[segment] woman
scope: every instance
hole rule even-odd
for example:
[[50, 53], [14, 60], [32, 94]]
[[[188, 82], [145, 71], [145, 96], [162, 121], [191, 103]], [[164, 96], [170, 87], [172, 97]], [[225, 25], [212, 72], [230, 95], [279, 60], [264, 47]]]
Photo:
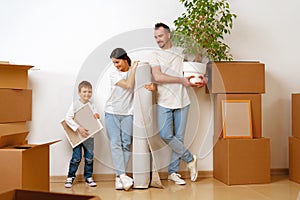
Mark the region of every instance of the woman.
[[126, 175], [126, 170], [130, 156], [130, 147], [132, 139], [133, 119], [133, 90], [134, 86], [136, 69], [138, 65], [138, 61], [135, 61], [131, 67], [131, 61], [124, 49], [120, 48], [115, 48], [112, 52], [110, 56], [115, 67], [115, 69], [110, 73], [111, 87], [110, 94], [105, 107], [105, 121], [107, 133], [110, 140], [113, 162], [115, 168], [116, 178], [115, 185], [116, 189], [122, 189], [129, 190], [133, 185], [133, 179]]

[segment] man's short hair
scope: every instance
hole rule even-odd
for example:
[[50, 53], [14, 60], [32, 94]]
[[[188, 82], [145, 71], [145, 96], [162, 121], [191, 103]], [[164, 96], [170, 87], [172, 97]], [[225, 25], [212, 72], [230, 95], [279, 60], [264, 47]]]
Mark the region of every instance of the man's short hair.
[[82, 89], [83, 87], [92, 89], [92, 84], [90, 82], [86, 81], [83, 81], [79, 83], [78, 87], [78, 91], [79, 93], [81, 91], [81, 87]]
[[169, 33], [171, 32], [169, 26], [168, 26], [165, 24], [161, 22], [155, 24], [155, 28], [154, 29], [156, 30], [160, 28], [161, 27], [165, 28]]

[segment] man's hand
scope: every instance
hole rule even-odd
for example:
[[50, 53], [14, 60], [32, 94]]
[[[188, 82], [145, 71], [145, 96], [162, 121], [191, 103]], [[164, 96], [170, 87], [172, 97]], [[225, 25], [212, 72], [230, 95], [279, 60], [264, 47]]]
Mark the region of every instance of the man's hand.
[[145, 84], [144, 87], [146, 89], [153, 92], [154, 91], [156, 90], [156, 85], [155, 84], [151, 82], [150, 84]]
[[85, 138], [88, 137], [89, 134], [87, 129], [83, 128], [84, 127], [80, 127], [77, 129], [80, 134]]
[[192, 83], [190, 81], [191, 78], [194, 78], [194, 76], [190, 76], [188, 77], [183, 77], [182, 80], [182, 84], [187, 87], [192, 85]]
[[[194, 87], [201, 88], [207, 84], [208, 78], [203, 75], [199, 75], [201, 76], [197, 76], [201, 79], [201, 81], [193, 83], [189, 83], [192, 84], [189, 86]], [[191, 78], [194, 78], [194, 76], [189, 76], [191, 77], [188, 77], [189, 82]]]

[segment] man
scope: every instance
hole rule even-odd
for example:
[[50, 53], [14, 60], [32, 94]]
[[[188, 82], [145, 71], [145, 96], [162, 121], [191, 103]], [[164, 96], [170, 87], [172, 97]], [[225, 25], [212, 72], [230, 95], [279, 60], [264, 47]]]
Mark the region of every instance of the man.
[[167, 143], [172, 150], [171, 161], [168, 170], [169, 175], [168, 179], [175, 182], [177, 184], [182, 185], [186, 184], [178, 172], [180, 161], [181, 159], [187, 163], [191, 178], [191, 181], [196, 181], [198, 175], [197, 166], [197, 159], [196, 155], [192, 155], [190, 151], [184, 146], [184, 138], [188, 114], [190, 102], [186, 87], [192, 86], [199, 87], [203, 87], [202, 83], [191, 84], [189, 80], [193, 77], [183, 78], [183, 60], [182, 49], [177, 47], [172, 46], [170, 28], [166, 25], [162, 23], [156, 23], [154, 31], [154, 36], [157, 43], [161, 50], [151, 53], [150, 62], [154, 79], [157, 83], [158, 103], [157, 110], [158, 108], [158, 124], [161, 138]]

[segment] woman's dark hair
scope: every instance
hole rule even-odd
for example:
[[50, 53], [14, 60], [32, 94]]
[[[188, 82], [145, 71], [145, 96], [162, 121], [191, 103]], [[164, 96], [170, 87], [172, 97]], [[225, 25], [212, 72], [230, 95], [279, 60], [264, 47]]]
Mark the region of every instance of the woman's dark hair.
[[110, 58], [120, 59], [124, 60], [128, 60], [127, 61], [130, 67], [131, 65], [131, 60], [124, 49], [122, 48], [117, 48], [113, 50], [110, 56]]

